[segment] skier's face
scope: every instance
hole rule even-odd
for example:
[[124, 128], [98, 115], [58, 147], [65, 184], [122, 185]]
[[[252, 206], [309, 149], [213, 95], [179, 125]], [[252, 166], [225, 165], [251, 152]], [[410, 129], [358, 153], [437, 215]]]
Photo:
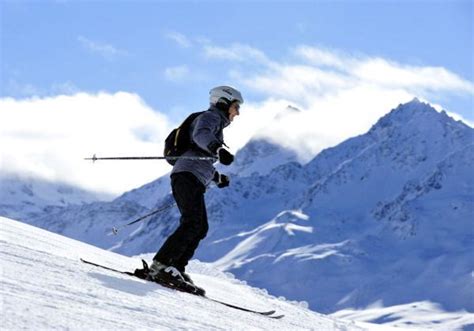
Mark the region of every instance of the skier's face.
[[240, 108], [240, 104], [237, 102], [233, 102], [230, 106], [228, 111], [229, 113], [229, 120], [232, 122], [234, 118], [240, 114], [239, 110]]

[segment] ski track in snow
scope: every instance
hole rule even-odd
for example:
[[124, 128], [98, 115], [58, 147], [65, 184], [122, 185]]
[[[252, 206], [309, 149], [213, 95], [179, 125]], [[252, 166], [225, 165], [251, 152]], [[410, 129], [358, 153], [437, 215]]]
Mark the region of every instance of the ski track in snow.
[[[84, 264], [79, 261], [80, 257], [121, 270], [132, 270], [140, 265], [140, 259], [127, 257], [5, 218], [0, 217], [1, 292], [2, 329], [9, 330], [27, 329], [31, 330], [60, 329], [83, 330], [231, 330], [390, 330], [388, 327], [342, 320], [315, 313], [299, 305], [270, 296], [263, 291], [248, 286], [194, 260], [190, 271], [197, 284], [204, 284], [208, 297], [258, 310], [276, 309], [278, 314], [286, 314], [282, 320], [274, 320], [254, 314], [237, 311], [202, 298], [164, 288], [155, 284]], [[192, 272], [196, 270], [202, 272], [209, 270], [208, 274]]]

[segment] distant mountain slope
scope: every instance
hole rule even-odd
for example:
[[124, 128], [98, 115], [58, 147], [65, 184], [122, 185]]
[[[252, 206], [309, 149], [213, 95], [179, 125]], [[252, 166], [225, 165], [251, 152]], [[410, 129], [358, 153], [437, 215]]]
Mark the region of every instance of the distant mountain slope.
[[297, 161], [297, 156], [295, 152], [284, 148], [261, 138], [259, 139], [252, 139], [241, 149], [235, 154], [235, 162], [228, 167], [222, 166], [220, 164], [219, 168], [222, 172], [236, 175], [240, 177], [244, 177], [249, 176], [256, 172], [259, 175], [266, 175], [279, 165]]
[[159, 200], [167, 196], [171, 193], [169, 173], [157, 179], [138, 188], [125, 193], [118, 197], [115, 201], [118, 202], [125, 202], [130, 201], [134, 203], [137, 203], [146, 208], [153, 208]]
[[0, 215], [17, 218], [26, 221], [51, 210], [55, 208], [60, 208], [72, 205], [81, 205], [100, 200], [112, 200], [111, 196], [104, 194], [100, 194], [80, 189], [67, 184], [60, 184], [26, 176], [22, 176], [8, 173], [0, 174]]

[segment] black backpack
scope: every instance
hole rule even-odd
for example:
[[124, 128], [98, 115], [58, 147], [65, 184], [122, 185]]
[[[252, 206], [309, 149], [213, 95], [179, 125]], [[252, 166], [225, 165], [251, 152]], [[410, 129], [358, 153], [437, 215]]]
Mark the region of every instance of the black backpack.
[[[193, 147], [193, 144], [190, 135], [190, 127], [192, 123], [203, 111], [201, 111], [189, 115], [178, 128], [173, 129], [165, 140], [164, 155], [165, 157], [170, 156], [175, 157], [180, 156], [189, 149]], [[169, 164], [174, 165], [177, 160], [175, 159], [166, 159]]]

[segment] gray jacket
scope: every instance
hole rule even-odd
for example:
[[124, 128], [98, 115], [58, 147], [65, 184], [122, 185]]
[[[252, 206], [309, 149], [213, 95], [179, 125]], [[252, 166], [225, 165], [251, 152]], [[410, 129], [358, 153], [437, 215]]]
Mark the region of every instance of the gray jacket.
[[[210, 156], [213, 154], [209, 149], [209, 145], [216, 142], [220, 145], [224, 144], [223, 129], [230, 124], [230, 121], [224, 112], [215, 107], [211, 106], [208, 111], [204, 112], [193, 121], [190, 127], [190, 136], [192, 137], [192, 141], [202, 150], [196, 148], [192, 148], [184, 153], [183, 156]], [[178, 159], [173, 168], [171, 174], [181, 172], [190, 172], [196, 176], [205, 186], [209, 185], [213, 178], [215, 171], [214, 165], [215, 161], [209, 160], [200, 160]]]

